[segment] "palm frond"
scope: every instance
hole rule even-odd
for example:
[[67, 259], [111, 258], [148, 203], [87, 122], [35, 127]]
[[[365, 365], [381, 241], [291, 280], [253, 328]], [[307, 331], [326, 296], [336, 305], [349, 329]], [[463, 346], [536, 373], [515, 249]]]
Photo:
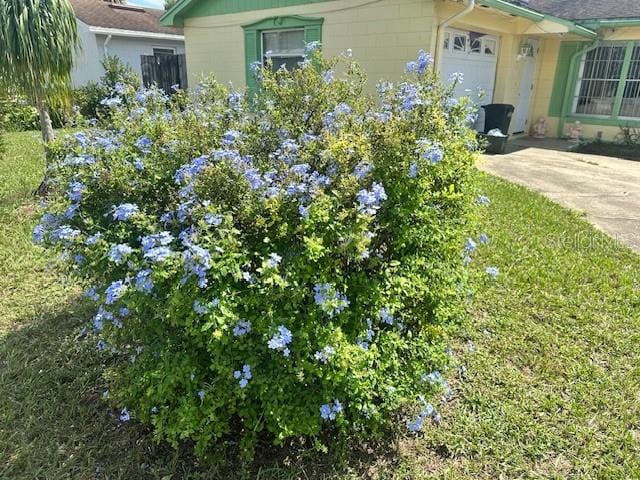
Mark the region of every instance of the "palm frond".
[[1, 0], [0, 5], [0, 85], [9, 90], [20, 93], [32, 99], [41, 96], [54, 101], [59, 101], [67, 97], [70, 89], [70, 72], [73, 65], [74, 55], [79, 46], [75, 14], [68, 0]]

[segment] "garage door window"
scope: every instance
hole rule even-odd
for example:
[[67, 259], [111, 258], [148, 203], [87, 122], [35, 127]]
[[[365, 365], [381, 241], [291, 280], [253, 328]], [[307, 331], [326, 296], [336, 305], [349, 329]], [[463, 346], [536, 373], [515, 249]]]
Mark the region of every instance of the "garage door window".
[[479, 38], [475, 38], [477, 39], [472, 39], [470, 43], [470, 52], [476, 54], [480, 54], [482, 50], [482, 40]]
[[496, 55], [497, 48], [497, 44], [496, 40], [490, 39], [485, 39], [484, 42], [484, 54], [487, 55]]
[[497, 55], [498, 42], [495, 38], [480, 32], [463, 32], [449, 31], [444, 33], [443, 38], [443, 50], [460, 54], [469, 54], [491, 56]]
[[454, 51], [465, 52], [466, 50], [467, 40], [467, 36], [466, 35], [454, 34], [453, 39], [453, 49]]

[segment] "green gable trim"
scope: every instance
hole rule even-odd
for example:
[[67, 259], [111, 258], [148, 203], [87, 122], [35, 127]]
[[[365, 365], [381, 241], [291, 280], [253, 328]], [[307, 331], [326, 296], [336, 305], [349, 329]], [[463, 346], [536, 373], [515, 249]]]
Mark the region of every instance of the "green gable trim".
[[596, 30], [602, 28], [612, 28], [631, 27], [635, 27], [640, 26], [640, 18], [625, 18], [623, 19], [600, 19], [594, 20], [592, 19], [588, 20], [578, 21], [580, 24], [588, 28]]
[[[560, 117], [568, 82], [570, 81], [569, 77], [571, 69], [571, 63], [572, 57], [586, 44], [583, 42], [562, 42], [560, 46], [552, 91], [549, 108], [549, 116], [556, 117]], [[575, 84], [575, 78], [570, 80]]]
[[540, 21], [544, 19], [545, 15], [522, 6], [520, 6], [510, 2], [502, 0], [479, 0], [479, 3], [491, 7], [495, 8], [507, 13], [534, 21]]
[[296, 16], [281, 16], [279, 17], [271, 17], [249, 24], [243, 26], [245, 42], [245, 68], [246, 84], [249, 91], [255, 91], [258, 87], [256, 79], [250, 68], [251, 64], [257, 61], [261, 62], [261, 39], [263, 31], [297, 28], [304, 28], [304, 39], [307, 44], [316, 41], [321, 42], [323, 18], [306, 17]]
[[565, 26], [569, 32], [588, 38], [597, 38], [597, 33], [586, 27], [569, 20], [547, 14], [543, 14], [534, 10], [528, 8], [524, 6], [518, 5], [506, 0], [478, 0], [479, 3], [488, 7], [494, 8], [503, 12], [537, 22], [544, 20], [550, 21]]
[[213, 16], [277, 8], [281, 8], [300, 5], [330, 1], [333, 0], [210, 0], [206, 1], [194, 0], [180, 0], [175, 6], [162, 16], [161, 20], [161, 24], [167, 26], [184, 26], [184, 18], [189, 18]]

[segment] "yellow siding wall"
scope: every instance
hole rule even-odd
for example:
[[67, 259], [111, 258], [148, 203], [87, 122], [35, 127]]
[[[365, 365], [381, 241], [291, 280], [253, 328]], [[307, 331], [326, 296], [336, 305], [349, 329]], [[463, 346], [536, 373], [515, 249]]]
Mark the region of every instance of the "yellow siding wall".
[[555, 76], [555, 73], [560, 46], [560, 38], [556, 37], [549, 37], [544, 39], [541, 45], [537, 61], [538, 63], [538, 74], [534, 83], [534, 92], [532, 98], [532, 103], [530, 119], [530, 125], [533, 125], [541, 117], [545, 118], [547, 122], [547, 136], [557, 137], [558, 118], [548, 117], [549, 107]]
[[353, 48], [354, 55], [372, 80], [383, 78], [396, 79], [403, 73], [405, 62], [415, 58], [419, 49], [430, 50], [435, 35], [434, 18], [434, 3], [430, 0], [382, 0], [375, 2], [363, 0], [343, 0], [217, 16], [185, 19], [185, 36], [187, 64], [190, 84], [194, 84], [204, 75], [212, 73], [222, 82], [231, 82], [237, 89], [245, 86], [244, 36], [242, 26], [272, 16], [296, 15], [325, 18], [322, 30], [323, 51], [330, 56], [338, 55], [347, 48]]

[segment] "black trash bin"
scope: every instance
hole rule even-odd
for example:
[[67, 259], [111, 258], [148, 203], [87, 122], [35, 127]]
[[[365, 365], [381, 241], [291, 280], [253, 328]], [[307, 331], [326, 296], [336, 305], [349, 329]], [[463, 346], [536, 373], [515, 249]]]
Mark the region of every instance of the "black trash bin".
[[486, 134], [491, 130], [496, 128], [500, 130], [504, 135], [508, 134], [510, 123], [514, 110], [514, 106], [509, 104], [490, 104], [481, 106], [485, 112], [485, 124], [484, 133]]

